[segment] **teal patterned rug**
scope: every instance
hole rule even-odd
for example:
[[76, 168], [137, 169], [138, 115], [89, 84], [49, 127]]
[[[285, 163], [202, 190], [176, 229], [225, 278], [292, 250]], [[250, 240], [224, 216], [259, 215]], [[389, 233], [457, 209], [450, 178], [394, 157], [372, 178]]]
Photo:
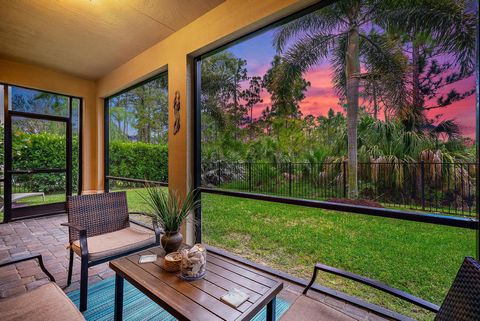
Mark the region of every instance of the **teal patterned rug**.
[[[154, 321], [174, 321], [176, 319], [150, 299], [125, 280], [124, 287], [124, 320], [129, 321], [140, 320], [145, 321], [149, 320]], [[113, 320], [114, 302], [114, 290], [115, 278], [113, 277], [101, 281], [89, 286], [88, 301], [88, 310], [83, 314], [87, 321], [106, 320]], [[276, 303], [276, 316], [278, 320], [289, 307], [289, 303], [278, 297]], [[67, 294], [70, 299], [79, 307], [79, 290], [75, 290]], [[263, 321], [266, 317], [266, 307], [251, 320], [254, 321]]]

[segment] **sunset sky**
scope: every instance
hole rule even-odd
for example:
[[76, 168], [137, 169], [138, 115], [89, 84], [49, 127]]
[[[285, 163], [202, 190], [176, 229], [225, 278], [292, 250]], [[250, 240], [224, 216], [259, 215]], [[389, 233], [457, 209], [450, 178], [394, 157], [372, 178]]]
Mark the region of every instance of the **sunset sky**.
[[[326, 61], [309, 71], [304, 76], [311, 84], [306, 93], [306, 97], [300, 104], [302, 113], [305, 115], [311, 114], [315, 116], [326, 115], [329, 109], [332, 108], [336, 111], [344, 111], [338, 104], [338, 98], [335, 94], [331, 80], [331, 72], [328, 62]], [[263, 76], [270, 67], [270, 63], [276, 52], [272, 44], [274, 30], [269, 30], [261, 34], [236, 44], [228, 49], [236, 56], [247, 60], [248, 76]], [[428, 111], [428, 116], [432, 118], [441, 114], [440, 120], [445, 119], [455, 119], [460, 126], [463, 134], [474, 139], [476, 122], [475, 115], [475, 94], [445, 108]], [[262, 96], [263, 102], [256, 105], [253, 110], [253, 118], [257, 118], [265, 107], [270, 105], [270, 96], [267, 91], [263, 91]], [[475, 77], [472, 76], [455, 84], [455, 88], [460, 92], [475, 88]]]

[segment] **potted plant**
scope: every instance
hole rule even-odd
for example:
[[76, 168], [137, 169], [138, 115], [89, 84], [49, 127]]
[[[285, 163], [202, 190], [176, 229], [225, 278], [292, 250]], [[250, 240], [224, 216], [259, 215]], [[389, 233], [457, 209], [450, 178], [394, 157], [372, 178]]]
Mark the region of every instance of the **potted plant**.
[[177, 192], [169, 192], [165, 191], [159, 187], [150, 187], [152, 186], [146, 188], [148, 194], [144, 195], [140, 194], [143, 199], [151, 210], [151, 215], [158, 225], [163, 229], [164, 233], [161, 238], [161, 243], [167, 254], [178, 250], [183, 241], [183, 237], [179, 231], [182, 224], [187, 218], [191, 212], [199, 207], [200, 203], [199, 199], [197, 197], [197, 190], [190, 191], [183, 199], [179, 197]]

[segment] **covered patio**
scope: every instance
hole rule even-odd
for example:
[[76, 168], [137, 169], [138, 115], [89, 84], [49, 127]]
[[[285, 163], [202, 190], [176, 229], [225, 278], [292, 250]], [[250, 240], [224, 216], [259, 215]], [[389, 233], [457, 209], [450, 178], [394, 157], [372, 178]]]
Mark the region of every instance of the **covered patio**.
[[[68, 230], [59, 224], [66, 222], [66, 215], [57, 215], [48, 217], [28, 219], [0, 225], [1, 244], [0, 251], [0, 261], [2, 262], [21, 257], [34, 253], [42, 254], [45, 266], [55, 278], [57, 283], [67, 293], [79, 290], [80, 268], [79, 260], [74, 264], [73, 281], [71, 285], [67, 287], [68, 252], [65, 247], [68, 242]], [[0, 297], [4, 298], [25, 293], [49, 282], [45, 274], [41, 272], [36, 262], [29, 261], [21, 263], [2, 269], [0, 273]], [[343, 320], [342, 314], [350, 317], [354, 320], [390, 320], [387, 317], [332, 296], [314, 290], [308, 295], [319, 302], [325, 303], [326, 307], [323, 312], [330, 318]], [[302, 284], [282, 279], [285, 283], [284, 288], [279, 296], [291, 305], [300, 297], [304, 288]], [[91, 285], [114, 276], [114, 272], [105, 263], [89, 269], [89, 284]], [[390, 313], [384, 309], [384, 313]], [[272, 274], [275, 278], [279, 276]]]
[[[0, 1], [0, 94], [1, 108], [0, 249], [0, 312], [15, 320], [27, 317], [21, 313], [29, 294], [49, 286], [61, 289], [60, 293], [43, 295], [40, 317], [52, 319], [59, 306], [58, 320], [300, 320], [454, 320], [460, 310], [468, 311], [457, 320], [480, 317], [480, 309], [470, 303], [480, 299], [480, 222], [480, 203], [478, 71], [478, 27], [478, 6], [453, 0], [433, 11], [431, 20], [450, 10], [469, 23], [441, 30], [424, 28], [438, 47], [425, 49], [424, 87], [417, 119], [413, 110], [394, 107], [403, 95], [389, 93], [403, 90], [415, 98], [410, 61], [414, 58], [404, 29], [395, 22], [399, 14], [429, 12], [430, 4], [420, 1], [415, 11], [401, 4], [361, 4], [356, 21], [344, 5], [349, 1], [285, 0], [252, 1], [238, 0], [177, 1], [128, 0]], [[357, 66], [340, 52], [356, 27], [360, 47]], [[162, 210], [168, 211], [178, 197], [177, 212], [191, 199], [191, 204], [178, 226], [165, 223]], [[432, 112], [453, 105], [459, 115], [477, 123], [461, 126]], [[443, 36], [456, 28], [469, 31], [464, 52], [453, 52], [454, 35]], [[166, 254], [180, 252], [175, 274], [166, 267]], [[223, 297], [238, 290], [244, 301], [234, 304]], [[166, 250], [171, 238], [179, 232], [182, 238], [175, 250]], [[389, 5], [398, 10], [386, 18], [372, 13], [377, 10], [390, 14]], [[351, 87], [357, 87], [355, 112], [352, 108]], [[187, 264], [195, 278], [182, 275]], [[307, 54], [306, 42], [311, 40], [313, 54]], [[394, 149], [405, 142], [412, 143], [400, 151]], [[441, 107], [425, 104], [435, 98]], [[340, 10], [347, 10], [346, 18], [338, 18]], [[153, 254], [153, 262], [139, 263]], [[316, 116], [306, 112], [323, 108]], [[27, 314], [34, 315], [34, 301]], [[381, 60], [385, 51], [391, 61]], [[391, 29], [405, 34], [387, 34]]]

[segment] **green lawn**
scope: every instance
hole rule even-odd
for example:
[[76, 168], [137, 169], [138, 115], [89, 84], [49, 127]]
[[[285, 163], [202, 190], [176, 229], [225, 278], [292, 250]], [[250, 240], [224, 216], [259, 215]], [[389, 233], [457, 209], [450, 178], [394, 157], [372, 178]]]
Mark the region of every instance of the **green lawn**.
[[[223, 196], [204, 194], [203, 199], [203, 233], [205, 242], [223, 248], [259, 263], [268, 265], [296, 276], [308, 279], [311, 275], [314, 263], [320, 262], [373, 278], [410, 292], [440, 305], [465, 255], [475, 255], [475, 231], [428, 224], [337, 212]], [[431, 314], [378, 292], [339, 278], [321, 274], [317, 282], [341, 290], [422, 320], [429, 320], [433, 318]]]
[[[310, 279], [315, 262], [320, 262], [373, 278], [407, 291], [427, 300], [440, 304], [446, 294], [465, 255], [475, 256], [475, 231], [421, 223], [338, 212], [209, 194], [203, 194], [202, 199], [203, 227], [203, 236], [206, 243], [222, 248], [261, 264], [267, 265], [305, 279]], [[329, 287], [340, 290], [421, 320], [433, 320], [432, 314], [377, 291], [331, 275], [320, 274], [318, 282]], [[131, 210], [146, 210], [138, 191], [128, 191], [128, 202]]]
[[[202, 198], [203, 214], [203, 236], [206, 243], [228, 250], [258, 263], [267, 265], [305, 279], [310, 278], [314, 263], [320, 262], [370, 277], [410, 292], [427, 300], [440, 304], [448, 289], [465, 255], [475, 255], [475, 231], [414, 222], [345, 213], [208, 194], [204, 194]], [[321, 274], [318, 279], [318, 283], [352, 294], [421, 320], [433, 320], [432, 314], [379, 292], [339, 278]], [[143, 190], [128, 190], [129, 210], [147, 210], [139, 194]], [[28, 201], [38, 203], [34, 198]], [[56, 196], [46, 196], [50, 200]]]
[[[30, 197], [19, 200], [17, 203], [21, 204], [32, 205], [46, 204], [50, 203], [63, 202], [65, 201], [65, 194], [52, 194], [48, 195], [49, 194], [45, 195], [45, 200], [40, 196]], [[3, 209], [0, 213], [0, 223], [3, 222], [3, 216], [4, 218]]]

